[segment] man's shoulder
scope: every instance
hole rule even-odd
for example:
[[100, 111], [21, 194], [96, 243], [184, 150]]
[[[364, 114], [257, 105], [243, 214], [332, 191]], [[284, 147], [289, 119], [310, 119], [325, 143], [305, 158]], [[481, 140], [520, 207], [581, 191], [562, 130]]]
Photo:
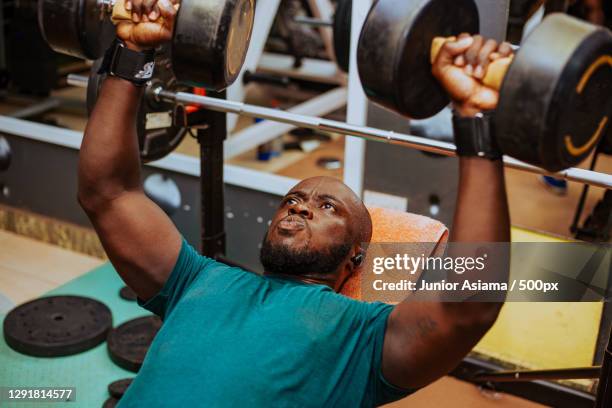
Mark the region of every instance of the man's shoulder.
[[235, 266], [229, 265], [223, 262], [212, 260], [206, 265], [206, 274], [209, 274], [225, 278], [230, 281], [243, 282], [262, 283], [262, 277], [255, 272]]
[[374, 321], [381, 317], [387, 317], [395, 306], [381, 302], [366, 302], [349, 297], [331, 290], [322, 290], [323, 303], [331, 310], [342, 311], [360, 319], [366, 321]]

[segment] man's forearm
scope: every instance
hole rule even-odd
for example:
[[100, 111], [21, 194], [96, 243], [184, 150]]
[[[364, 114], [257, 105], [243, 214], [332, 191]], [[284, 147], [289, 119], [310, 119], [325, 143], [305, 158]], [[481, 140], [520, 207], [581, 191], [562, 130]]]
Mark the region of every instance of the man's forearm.
[[[482, 302], [439, 302], [416, 302], [409, 298], [396, 306], [389, 319], [383, 351], [383, 374], [396, 385], [408, 388], [422, 387], [451, 371], [478, 342], [494, 323], [502, 303]], [[461, 157], [459, 161], [460, 171], [459, 190], [454, 221], [451, 233], [451, 241], [469, 243], [508, 242], [510, 237], [510, 225], [502, 162], [473, 157]], [[509, 265], [497, 262], [503, 270], [494, 272], [496, 279], [507, 279]], [[450, 272], [448, 280], [476, 280], [475, 276], [461, 275]], [[465, 256], [465, 249], [454, 246], [449, 251], [449, 256]], [[469, 294], [461, 292], [461, 296]]]
[[459, 159], [460, 170], [458, 195], [453, 225], [450, 237], [451, 242], [510, 242], [510, 221], [505, 186], [503, 164], [501, 160], [493, 161], [472, 157], [463, 157]]
[[[494, 161], [473, 157], [460, 157], [459, 162], [460, 171], [459, 182], [459, 188], [454, 220], [449, 241], [456, 243], [465, 243], [510, 242], [510, 219], [505, 186], [503, 160]], [[481, 330], [485, 329], [494, 322], [501, 307], [502, 303], [478, 302], [458, 302], [443, 304], [444, 309], [458, 322], [465, 321], [469, 326], [472, 322], [476, 322], [474, 339], [477, 340], [482, 335]], [[509, 272], [509, 253], [506, 248], [496, 247], [494, 256], [490, 261], [490, 267], [481, 272], [487, 276], [472, 276], [471, 279], [475, 280], [480, 278], [484, 281], [507, 281]], [[452, 256], [474, 256], [463, 252], [472, 248], [455, 246], [451, 251]], [[458, 281], [462, 282], [466, 277], [462, 275]], [[460, 277], [453, 274], [451, 279]], [[479, 293], [472, 293], [474, 297]]]
[[103, 82], [97, 103], [89, 119], [80, 151], [79, 162], [79, 199], [83, 202], [94, 204], [100, 201], [112, 200], [123, 192], [141, 188], [139, 150], [136, 129], [136, 120], [142, 89], [137, 87], [126, 81], [117, 78], [109, 77]]

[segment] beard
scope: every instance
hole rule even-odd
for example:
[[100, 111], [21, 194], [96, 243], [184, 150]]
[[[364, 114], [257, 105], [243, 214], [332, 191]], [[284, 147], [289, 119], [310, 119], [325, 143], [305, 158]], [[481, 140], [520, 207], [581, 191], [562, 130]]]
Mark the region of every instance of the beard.
[[260, 260], [266, 272], [272, 274], [279, 274], [303, 276], [313, 274], [331, 274], [336, 272], [351, 250], [351, 244], [347, 242], [338, 244], [330, 247], [325, 251], [316, 251], [304, 246], [303, 248], [295, 249], [285, 245], [272, 243], [268, 238], [266, 233], [260, 253]]

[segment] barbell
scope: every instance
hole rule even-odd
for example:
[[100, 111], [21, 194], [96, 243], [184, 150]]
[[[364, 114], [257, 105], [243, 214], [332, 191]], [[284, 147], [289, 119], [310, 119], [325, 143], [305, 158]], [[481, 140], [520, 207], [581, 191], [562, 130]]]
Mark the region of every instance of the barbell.
[[[415, 105], [418, 113], [419, 105], [432, 114], [449, 103], [448, 98], [431, 74], [431, 60], [435, 53], [434, 38], [477, 31], [478, 13], [473, 0], [378, 0], [373, 6], [365, 22], [358, 46], [358, 58], [360, 74], [367, 94], [375, 101], [404, 114], [415, 116], [411, 110]], [[173, 105], [189, 103], [214, 110], [266, 118], [305, 127], [336, 132], [411, 146], [424, 150], [449, 155], [454, 154], [454, 146], [376, 129], [358, 127], [322, 119], [290, 114], [247, 105], [236, 108], [236, 103], [188, 94], [177, 85], [179, 81], [164, 71], [176, 71], [177, 56], [174, 51], [183, 47], [177, 34], [178, 27], [191, 21], [184, 10], [197, 9], [196, 0], [183, 0], [177, 19], [174, 36], [166, 63], [158, 64], [154, 77], [147, 87], [143, 104], [153, 109], [140, 115], [139, 129], [152, 132], [139, 132], [143, 159], [148, 160], [159, 158], [173, 150], [185, 133], [173, 112]], [[516, 119], [526, 121], [526, 126], [540, 124], [534, 114], [554, 118], [541, 124], [555, 127], [568, 121], [567, 107], [559, 104], [560, 96], [567, 96], [575, 82], [575, 77], [581, 74], [582, 94], [595, 97], [598, 104], [587, 103], [582, 109], [586, 118], [593, 115], [589, 108], [599, 115], [602, 111], [609, 112], [610, 92], [610, 66], [606, 63], [611, 42], [609, 32], [565, 16], [554, 16], [548, 18], [532, 36], [541, 31], [545, 45], [551, 45], [550, 37], [566, 35], [570, 45], [560, 47], [567, 57], [563, 66], [554, 58], [542, 58], [542, 66], [519, 62], [525, 46], [511, 65], [502, 85], [502, 102], [510, 100], [519, 105], [525, 103], [516, 96], [525, 90], [523, 84], [508, 85], [515, 69], [532, 69], [547, 81], [536, 83], [528, 77], [523, 79], [531, 86], [551, 88], [549, 94], [540, 95], [540, 104], [549, 109], [543, 112], [520, 112], [522, 116]], [[548, 145], [539, 140], [551, 133], [549, 129], [533, 128], [524, 151], [535, 150], [545, 157], [544, 150], [551, 151], [553, 158], [564, 145], [555, 138]], [[548, 174], [571, 166], [564, 163], [535, 159], [519, 150], [505, 149], [506, 154], [538, 166], [544, 166]], [[607, 186], [606, 175], [586, 175], [579, 169], [572, 169], [564, 178]], [[93, 107], [101, 80], [94, 71], [87, 103]], [[592, 150], [599, 137], [596, 131], [588, 143], [579, 144], [583, 157]], [[506, 162], [511, 166], [544, 173], [526, 164], [507, 158]], [[244, 5], [247, 0], [226, 0], [219, 2], [225, 11], [230, 2], [235, 13], [237, 4]], [[248, 45], [248, 38], [241, 36], [246, 44], [225, 41], [225, 46], [236, 45], [242, 53]], [[604, 63], [591, 63], [585, 72], [583, 66], [597, 54]], [[196, 55], [209, 53], [205, 48], [211, 44], [195, 46]], [[235, 22], [226, 20], [221, 31], [229, 31]], [[192, 44], [200, 33], [198, 28], [194, 27]], [[194, 57], [192, 71], [200, 68]], [[586, 55], [577, 53], [587, 47]], [[511, 104], [505, 109], [517, 111]], [[499, 117], [507, 116], [500, 108]], [[577, 56], [575, 60], [568, 62], [567, 58]], [[551, 56], [544, 47], [543, 55]], [[580, 103], [570, 101], [573, 108]], [[178, 79], [189, 80], [188, 75]], [[559, 84], [566, 79], [568, 84]], [[40, 0], [50, 2], [60, 0]]]
[[[240, 73], [247, 52], [254, 21], [255, 7], [254, 0], [182, 0], [176, 16], [170, 50], [172, 71], [181, 82], [210, 89], [221, 90], [233, 83]], [[97, 59], [103, 56], [116, 36], [114, 24], [131, 19], [131, 15], [125, 8], [125, 0], [39, 0], [38, 9], [38, 19], [42, 34], [48, 43], [55, 51], [86, 59]]]
[[[584, 22], [564, 14], [556, 13], [550, 15], [529, 35], [512, 60], [497, 61], [489, 67], [487, 75], [491, 80], [488, 85], [501, 91], [496, 116], [496, 138], [503, 153], [553, 172], [576, 165], [591, 153], [608, 126], [612, 112], [612, 33], [607, 29]], [[432, 62], [442, 40], [464, 33], [479, 33], [479, 15], [475, 0], [377, 0], [370, 10], [360, 35], [357, 60], [361, 81], [368, 97], [385, 107], [412, 118], [420, 119], [432, 116], [450, 103], [448, 95], [432, 74]]]
[[[163, 101], [176, 105], [193, 105], [214, 111], [244, 115], [249, 117], [270, 120], [310, 129], [359, 137], [373, 141], [392, 144], [447, 156], [455, 156], [456, 149], [453, 144], [371, 127], [355, 125], [328, 119], [292, 113], [277, 109], [269, 108], [189, 93], [166, 90], [161, 85], [155, 88], [149, 87], [146, 93], [147, 97], [159, 102]], [[578, 168], [570, 168], [554, 174], [555, 177], [599, 187], [612, 188], [612, 175], [597, 172]], [[539, 174], [553, 174], [544, 169], [525, 163], [505, 155], [504, 164], [508, 167]], [[69, 85], [80, 87], [88, 87], [89, 78], [85, 76], [70, 74], [67, 81]]]

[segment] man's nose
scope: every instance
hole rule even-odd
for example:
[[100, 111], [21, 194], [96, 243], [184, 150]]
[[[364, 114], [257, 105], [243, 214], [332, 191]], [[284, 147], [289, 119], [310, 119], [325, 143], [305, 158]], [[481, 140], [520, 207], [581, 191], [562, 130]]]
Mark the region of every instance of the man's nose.
[[313, 214], [309, 207], [303, 203], [299, 203], [289, 208], [289, 214], [292, 215], [299, 215], [306, 218], [307, 219], [312, 219]]

